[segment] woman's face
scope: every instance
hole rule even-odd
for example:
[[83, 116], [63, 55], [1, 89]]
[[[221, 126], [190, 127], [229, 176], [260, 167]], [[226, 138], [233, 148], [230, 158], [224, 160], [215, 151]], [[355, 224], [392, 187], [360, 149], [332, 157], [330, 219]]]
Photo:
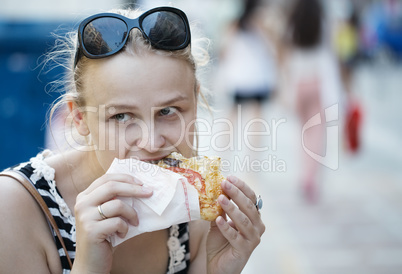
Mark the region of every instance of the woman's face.
[[175, 151], [179, 152], [189, 158], [192, 154], [192, 149], [197, 106], [194, 72], [186, 62], [176, 58], [156, 55], [152, 53], [142, 56], [134, 56], [127, 53], [120, 53], [115, 56], [92, 62], [87, 72], [84, 76], [84, 94], [86, 106], [84, 120], [87, 125], [98, 161], [103, 169], [107, 170], [114, 158], [135, 158], [147, 161], [160, 159]]

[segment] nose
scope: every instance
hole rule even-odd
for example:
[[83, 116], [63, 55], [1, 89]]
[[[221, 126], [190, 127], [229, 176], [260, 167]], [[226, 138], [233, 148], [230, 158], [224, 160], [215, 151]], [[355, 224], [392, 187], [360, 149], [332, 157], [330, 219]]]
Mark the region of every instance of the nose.
[[139, 136], [135, 141], [134, 145], [139, 149], [142, 149], [150, 153], [154, 153], [159, 151], [162, 147], [163, 148], [166, 142], [165, 138], [157, 128], [153, 125], [146, 124], [148, 125], [145, 128], [141, 126], [141, 131]]

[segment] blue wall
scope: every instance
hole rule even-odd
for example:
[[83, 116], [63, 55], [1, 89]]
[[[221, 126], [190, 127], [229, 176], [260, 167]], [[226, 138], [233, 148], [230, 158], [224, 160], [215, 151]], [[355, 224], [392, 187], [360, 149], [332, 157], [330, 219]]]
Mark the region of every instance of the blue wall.
[[57, 98], [57, 94], [50, 94], [46, 92], [46, 85], [51, 81], [55, 80], [58, 75], [63, 72], [59, 67], [46, 74], [40, 72], [41, 67], [38, 67], [38, 59], [54, 45], [54, 39], [51, 34], [61, 25], [71, 29], [71, 24], [56, 22], [48, 23], [4, 22], [0, 22], [0, 170], [27, 160], [43, 149], [44, 145], [46, 114], [50, 104]]

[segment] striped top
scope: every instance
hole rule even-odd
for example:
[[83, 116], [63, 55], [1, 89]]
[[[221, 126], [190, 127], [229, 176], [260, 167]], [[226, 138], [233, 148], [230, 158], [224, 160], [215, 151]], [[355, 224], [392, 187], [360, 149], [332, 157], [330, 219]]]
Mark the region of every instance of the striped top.
[[[57, 224], [72, 262], [74, 262], [75, 254], [76, 237], [75, 224], [75, 219], [66, 203], [59, 192], [54, 179], [55, 170], [44, 161], [46, 157], [52, 154], [49, 150], [45, 151], [30, 159], [30, 161], [11, 168], [22, 173], [28, 178], [38, 191], [46, 203]], [[170, 226], [170, 236], [167, 243], [169, 251], [169, 261], [166, 273], [187, 273], [190, 262], [189, 243], [189, 230], [188, 223]], [[63, 271], [63, 274], [70, 273], [70, 269], [65, 252], [54, 230], [53, 235], [59, 254]]]

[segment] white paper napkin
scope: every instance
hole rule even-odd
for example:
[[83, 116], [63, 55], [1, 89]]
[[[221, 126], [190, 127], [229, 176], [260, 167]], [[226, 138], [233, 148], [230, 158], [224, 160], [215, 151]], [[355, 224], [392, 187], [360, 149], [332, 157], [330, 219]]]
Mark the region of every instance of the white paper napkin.
[[144, 162], [134, 159], [115, 159], [106, 173], [125, 173], [137, 178], [145, 185], [153, 189], [153, 195], [148, 198], [136, 198], [118, 197], [124, 202], [133, 207], [137, 212], [140, 225], [136, 227], [129, 224], [129, 230], [125, 238], [121, 238], [113, 234], [110, 238], [111, 245], [115, 246], [133, 237], [143, 233], [164, 229], [173, 225], [191, 221], [192, 220], [200, 219], [200, 213], [198, 193], [194, 186], [188, 183], [186, 178], [178, 174], [163, 168]]

